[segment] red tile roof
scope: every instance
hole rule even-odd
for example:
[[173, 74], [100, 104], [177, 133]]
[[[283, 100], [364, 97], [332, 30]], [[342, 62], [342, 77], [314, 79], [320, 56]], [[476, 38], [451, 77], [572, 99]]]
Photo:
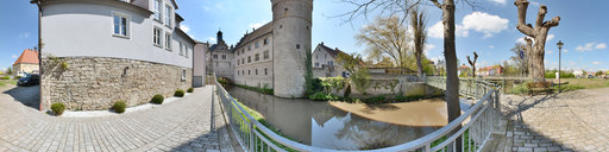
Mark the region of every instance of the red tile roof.
[[14, 64], [26, 63], [31, 64], [38, 64], [39, 62], [38, 55], [38, 51], [29, 49], [25, 49], [22, 54], [17, 59]]

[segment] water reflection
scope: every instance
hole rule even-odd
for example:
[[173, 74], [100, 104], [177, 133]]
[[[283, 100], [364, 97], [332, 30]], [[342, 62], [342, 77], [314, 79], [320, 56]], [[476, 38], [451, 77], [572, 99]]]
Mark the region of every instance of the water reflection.
[[273, 127], [280, 129], [281, 133], [304, 144], [320, 147], [345, 150], [356, 150], [369, 144], [386, 143], [384, 144], [394, 145], [410, 141], [434, 131], [437, 127], [422, 127], [400, 126], [366, 119], [343, 111], [335, 108], [325, 102], [313, 102], [301, 99], [287, 99], [261, 94], [251, 91], [239, 88], [231, 88], [229, 91], [231, 95], [238, 99], [244, 104], [260, 112]]

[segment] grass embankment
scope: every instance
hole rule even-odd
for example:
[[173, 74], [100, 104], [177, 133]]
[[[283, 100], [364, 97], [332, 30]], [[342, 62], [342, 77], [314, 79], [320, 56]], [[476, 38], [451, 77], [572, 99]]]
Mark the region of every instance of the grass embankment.
[[2, 87], [6, 86], [10, 84], [12, 85], [16, 85], [17, 83], [17, 81], [15, 80], [0, 80], [0, 87]]
[[[285, 138], [289, 139], [293, 141], [297, 141], [295, 140], [290, 138], [280, 133], [279, 130], [270, 125], [265, 119], [264, 116], [257, 111], [243, 104], [236, 99], [238, 102], [235, 103], [239, 104], [234, 106], [239, 106], [243, 108], [246, 112], [256, 120], [275, 133]], [[276, 141], [272, 140], [258, 128], [255, 128], [258, 132], [262, 134], [265, 138], [271, 141], [271, 142], [284, 150], [292, 152], [297, 152], [297, 151], [290, 148], [282, 145]], [[264, 146], [261, 140], [256, 140], [258, 146], [256, 147], [257, 151], [261, 151], [266, 152], [267, 150], [267, 146], [269, 145], [264, 144]], [[249, 128], [246, 127], [246, 125], [240, 124], [241, 128], [240, 128], [242, 132], [250, 132]], [[232, 119], [237, 120], [242, 119], [237, 117], [239, 115], [235, 115], [234, 114]], [[238, 111], [233, 111], [233, 114], [234, 113], [238, 112], [242, 114], [244, 118], [245, 116], [242, 112]], [[249, 123], [251, 121], [247, 120], [245, 120]], [[248, 141], [243, 141], [246, 142], [250, 142]]]
[[[566, 79], [561, 79], [561, 85], [559, 89], [557, 85], [552, 87], [555, 92], [559, 90], [562, 92], [575, 91], [573, 90], [587, 89], [604, 88], [609, 87], [609, 80], [599, 79], [584, 79], [568, 78]], [[525, 83], [517, 85], [516, 85], [507, 93], [514, 94], [525, 94], [529, 91]]]

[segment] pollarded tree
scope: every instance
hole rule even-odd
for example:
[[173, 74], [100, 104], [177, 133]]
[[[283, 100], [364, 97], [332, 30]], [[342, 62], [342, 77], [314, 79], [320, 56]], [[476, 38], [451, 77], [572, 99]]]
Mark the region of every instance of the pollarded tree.
[[472, 69], [472, 77], [474, 77], [475, 79], [476, 75], [476, 65], [478, 57], [479, 57], [477, 53], [475, 51], [473, 52], [474, 56], [474, 60], [471, 60], [469, 55], [468, 57], [467, 55], [467, 59], [472, 68], [471, 71]]
[[414, 48], [417, 66], [418, 74], [420, 78], [424, 78], [424, 71], [422, 62], [424, 47], [426, 40], [425, 21], [425, 17], [423, 12], [420, 12], [416, 9], [414, 9], [411, 14], [411, 22], [410, 22], [413, 29]]
[[530, 24], [526, 24], [526, 18], [529, 1], [525, 0], [517, 0], [513, 3], [518, 9], [518, 22], [517, 29], [522, 33], [530, 37], [534, 40], [533, 47], [527, 54], [530, 54], [529, 59], [531, 67], [529, 68], [530, 72], [530, 76], [534, 82], [545, 82], [545, 69], [544, 64], [545, 48], [545, 44], [547, 39], [548, 31], [553, 27], [558, 26], [560, 19], [559, 15], [548, 21], [544, 21], [545, 16], [547, 12], [547, 8], [545, 5], [541, 5], [538, 13], [536, 22], [534, 27]]

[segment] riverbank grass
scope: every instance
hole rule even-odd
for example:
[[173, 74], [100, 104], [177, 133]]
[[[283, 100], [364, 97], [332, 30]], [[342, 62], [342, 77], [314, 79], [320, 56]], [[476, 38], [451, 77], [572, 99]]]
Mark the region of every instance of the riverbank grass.
[[2, 87], [6, 86], [10, 84], [11, 85], [16, 85], [17, 83], [17, 81], [15, 80], [0, 80], [0, 87]]

